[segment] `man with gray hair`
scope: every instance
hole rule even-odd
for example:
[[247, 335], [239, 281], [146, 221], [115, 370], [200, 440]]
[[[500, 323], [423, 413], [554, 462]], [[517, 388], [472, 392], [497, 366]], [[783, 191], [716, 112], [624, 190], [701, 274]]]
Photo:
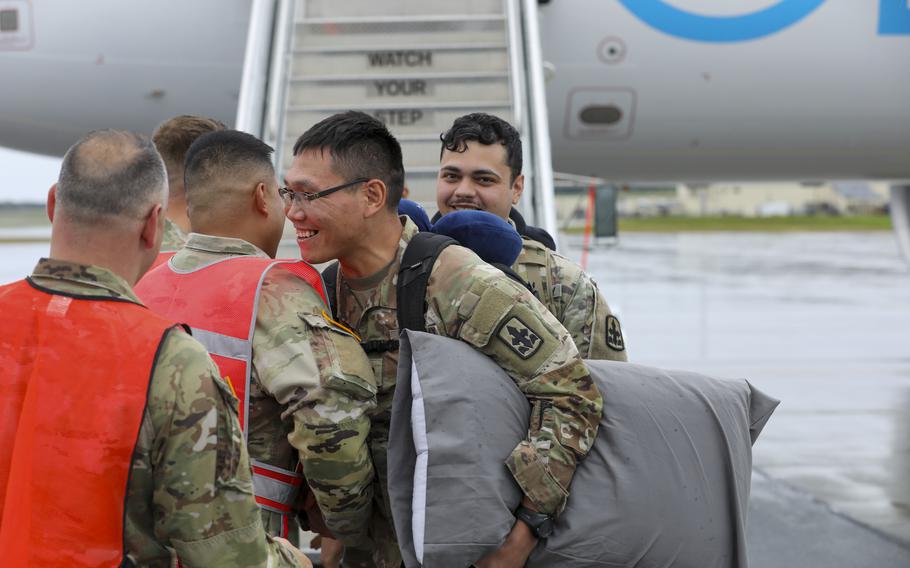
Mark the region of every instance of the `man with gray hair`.
[[48, 192], [48, 213], [52, 226], [50, 258], [41, 259], [30, 277], [0, 288], [0, 301], [5, 319], [0, 334], [0, 550], [9, 566], [57, 565], [62, 559], [74, 565], [157, 566], [180, 564], [186, 567], [229, 566], [311, 566], [308, 560], [285, 541], [266, 537], [253, 496], [250, 466], [239, 428], [236, 401], [202, 346], [177, 325], [146, 310], [130, 288], [155, 260], [162, 238], [167, 195], [165, 167], [149, 140], [128, 132], [106, 130], [89, 133], [65, 154], [58, 182]]

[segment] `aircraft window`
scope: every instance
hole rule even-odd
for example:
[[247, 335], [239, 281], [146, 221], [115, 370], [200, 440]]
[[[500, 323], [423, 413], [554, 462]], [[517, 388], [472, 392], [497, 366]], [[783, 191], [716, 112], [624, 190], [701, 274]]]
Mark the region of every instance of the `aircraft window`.
[[7, 10], [0, 10], [0, 32], [14, 32], [19, 30], [19, 17], [18, 10], [11, 9]]
[[579, 116], [582, 122], [592, 124], [603, 124], [608, 125], [615, 124], [621, 121], [623, 114], [621, 109], [614, 105], [598, 106], [589, 106], [582, 109]]

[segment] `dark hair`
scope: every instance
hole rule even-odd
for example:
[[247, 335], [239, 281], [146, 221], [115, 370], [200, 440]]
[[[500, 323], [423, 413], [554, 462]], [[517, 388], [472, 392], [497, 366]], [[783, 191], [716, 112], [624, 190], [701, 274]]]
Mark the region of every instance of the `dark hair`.
[[63, 159], [57, 185], [57, 199], [66, 215], [79, 222], [94, 223], [105, 217], [123, 216], [137, 218], [145, 214], [144, 208], [153, 203], [165, 203], [167, 179], [163, 162], [150, 140], [133, 132], [112, 130], [98, 130], [91, 132], [74, 144], [67, 152]]
[[262, 168], [274, 174], [272, 159], [273, 148], [250, 134], [234, 130], [221, 130], [202, 135], [191, 144], [186, 154], [185, 169], [185, 184], [188, 194], [192, 186], [205, 184], [253, 168]]
[[348, 181], [359, 178], [374, 178], [382, 180], [388, 189], [387, 207], [396, 211], [402, 195], [404, 184], [404, 170], [401, 148], [398, 142], [381, 121], [362, 112], [349, 111], [331, 116], [317, 123], [298, 138], [293, 149], [294, 157], [309, 149], [329, 150], [334, 162], [334, 171]]
[[189, 115], [180, 115], [165, 121], [158, 125], [152, 135], [152, 140], [164, 161], [169, 173], [181, 173], [187, 151], [191, 144], [200, 136], [213, 131], [225, 130], [226, 126], [221, 122], [211, 118]]
[[521, 173], [522, 167], [522, 148], [520, 136], [516, 129], [510, 124], [501, 118], [484, 113], [473, 113], [457, 118], [449, 130], [440, 136], [441, 143], [440, 158], [445, 150], [461, 153], [466, 151], [468, 142], [478, 142], [484, 145], [502, 144], [506, 150], [506, 164], [510, 167], [512, 184]]

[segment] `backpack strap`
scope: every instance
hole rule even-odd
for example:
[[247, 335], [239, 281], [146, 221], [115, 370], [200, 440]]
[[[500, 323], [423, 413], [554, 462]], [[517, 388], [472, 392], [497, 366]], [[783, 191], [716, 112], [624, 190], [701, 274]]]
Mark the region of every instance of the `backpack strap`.
[[455, 240], [447, 236], [426, 232], [419, 232], [410, 240], [403, 255], [399, 271], [397, 285], [397, 316], [400, 332], [406, 329], [425, 332], [426, 294], [427, 285], [433, 267], [440, 253], [449, 245], [458, 244]]
[[337, 297], [337, 289], [338, 277], [340, 269], [340, 263], [336, 261], [322, 270], [322, 277], [326, 292], [326, 299], [329, 305], [333, 318], [337, 320], [338, 316]]
[[489, 263], [493, 266], [497, 268], [504, 273], [510, 278], [521, 285], [537, 297], [537, 295], [532, 287], [517, 273], [508, 265], [501, 263]]

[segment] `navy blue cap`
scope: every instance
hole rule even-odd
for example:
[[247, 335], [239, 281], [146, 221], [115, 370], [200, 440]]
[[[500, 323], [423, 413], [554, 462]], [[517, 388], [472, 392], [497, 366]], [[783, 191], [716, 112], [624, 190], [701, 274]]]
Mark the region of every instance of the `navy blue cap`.
[[522, 239], [513, 226], [495, 214], [478, 210], [462, 210], [449, 213], [442, 217], [433, 225], [432, 232], [448, 236], [458, 241], [463, 246], [472, 250], [487, 263], [500, 263], [510, 267], [515, 262], [522, 249]]
[[399, 215], [407, 215], [417, 226], [420, 231], [431, 231], [431, 224], [428, 216], [426, 212], [417, 202], [406, 199], [401, 199], [398, 206], [398, 211]]

